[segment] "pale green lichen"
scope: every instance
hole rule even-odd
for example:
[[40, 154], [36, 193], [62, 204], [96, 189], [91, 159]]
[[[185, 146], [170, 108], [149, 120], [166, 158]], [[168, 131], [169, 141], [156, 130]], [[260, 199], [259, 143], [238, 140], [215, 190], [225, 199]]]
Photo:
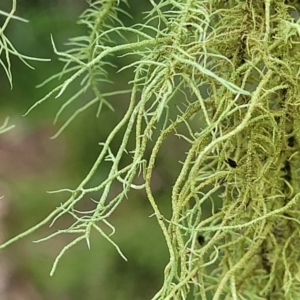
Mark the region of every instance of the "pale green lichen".
[[[52, 96], [62, 97], [66, 89], [80, 79], [83, 84], [71, 98], [67, 99], [57, 116], [88, 89], [93, 91], [94, 97], [71, 117], [61, 129], [66, 129], [75, 115], [98, 103], [98, 116], [103, 105], [111, 106], [99, 83], [107, 80], [108, 56], [124, 53], [138, 55], [140, 59], [123, 68], [134, 68], [129, 106], [124, 116], [102, 144], [102, 149], [93, 167], [75, 190], [69, 190], [70, 198], [39, 224], [1, 246], [6, 246], [49, 222], [53, 222], [68, 212], [74, 217], [74, 224], [69, 228], [55, 233], [48, 238], [63, 233], [75, 233], [78, 237], [61, 251], [50, 274], [55, 271], [59, 259], [70, 247], [82, 240], [89, 242], [91, 230], [95, 229], [121, 252], [117, 245], [101, 228], [103, 224], [115, 230], [107, 219], [115, 210], [131, 189], [144, 187], [169, 249], [170, 260], [165, 269], [163, 286], [152, 299], [186, 299], [190, 295], [195, 299], [300, 299], [299, 230], [299, 166], [300, 124], [299, 101], [300, 87], [298, 78], [300, 69], [299, 22], [299, 5], [280, 0], [250, 1], [224, 1], [172, 0], [150, 1], [154, 8], [147, 15], [145, 23], [128, 28], [118, 21], [118, 13], [125, 12], [118, 7], [121, 1], [108, 0], [93, 2], [81, 18], [81, 23], [86, 24], [91, 34], [70, 40], [71, 49], [64, 53], [57, 51], [53, 41], [54, 50], [65, 63], [63, 71], [52, 78], [61, 77], [63, 82], [32, 107], [42, 103]], [[167, 137], [174, 134], [188, 142], [190, 146], [172, 190], [172, 214], [170, 218], [163, 216], [151, 188], [152, 176], [157, 156]], [[76, 206], [87, 194], [102, 191], [95, 210], [87, 214], [78, 214]], [[111, 161], [111, 169], [106, 179], [94, 187], [87, 187], [101, 163], [106, 160]], [[121, 129], [124, 133], [118, 152], [112, 153], [110, 144]], [[185, 105], [185, 112], [179, 107], [177, 117], [169, 120], [168, 106]], [[116, 196], [109, 197], [113, 182], [121, 182], [123, 189]], [[121, 167], [119, 162], [128, 150], [133, 154], [131, 163]], [[211, 217], [204, 217], [201, 212], [208, 201], [212, 208]], [[152, 136], [153, 142], [150, 159], [144, 154]], [[134, 180], [141, 171], [145, 182], [138, 186]], [[135, 138], [134, 149], [127, 149], [130, 136]], [[123, 38], [123, 43], [113, 45], [116, 34]], [[136, 35], [136, 41], [127, 41], [126, 33]], [[195, 122], [199, 125], [195, 131]]]
[[[15, 15], [16, 10], [17, 6], [17, 0], [12, 0], [12, 7], [10, 12], [8, 13], [4, 11], [0, 10], [0, 14], [6, 17], [3, 23], [0, 27], [0, 64], [5, 72], [10, 84], [11, 88], [13, 87], [12, 79], [11, 64], [11, 56], [15, 56], [19, 58], [24, 64], [33, 69], [33, 67], [26, 61], [30, 60], [45, 61], [49, 61], [49, 59], [44, 59], [31, 57], [24, 55], [20, 54], [10, 41], [5, 34], [5, 31], [9, 24], [11, 20], [16, 20], [24, 22], [28, 22], [28, 20], [22, 18]], [[9, 118], [6, 118], [3, 125], [0, 128], [0, 134], [1, 134], [15, 127], [13, 124], [8, 126]]]
[[11, 20], [16, 20], [24, 22], [28, 22], [28, 20], [19, 17], [15, 15], [16, 10], [17, 6], [17, 0], [12, 0], [12, 7], [10, 12], [8, 13], [4, 11], [0, 10], [0, 15], [4, 15], [6, 17], [3, 23], [0, 28], [0, 64], [4, 70], [9, 80], [11, 87], [13, 86], [12, 82], [11, 63], [11, 56], [15, 56], [19, 58], [22, 62], [30, 68], [33, 69], [33, 67], [27, 62], [28, 60], [45, 61], [49, 61], [49, 59], [44, 59], [32, 57], [27, 56], [20, 53], [17, 50], [10, 41], [5, 34], [5, 31]]

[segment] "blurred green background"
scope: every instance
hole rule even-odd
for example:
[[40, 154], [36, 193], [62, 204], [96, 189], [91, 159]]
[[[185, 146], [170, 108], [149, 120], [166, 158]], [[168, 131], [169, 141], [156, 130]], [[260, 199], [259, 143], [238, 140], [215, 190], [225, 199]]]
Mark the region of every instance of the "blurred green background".
[[[4, 120], [6, 116], [10, 116], [10, 123], [17, 125], [14, 129], [0, 136], [0, 196], [4, 196], [0, 203], [0, 241], [2, 242], [27, 229], [43, 219], [62, 202], [68, 198], [67, 194], [49, 194], [45, 191], [76, 187], [91, 167], [101, 148], [98, 143], [103, 141], [124, 113], [129, 100], [121, 97], [111, 99], [113, 105], [116, 109], [115, 113], [105, 109], [99, 119], [95, 117], [97, 107], [93, 106], [81, 115], [55, 140], [50, 139], [72, 112], [72, 107], [55, 126], [53, 122], [56, 113], [62, 105], [63, 100], [51, 98], [34, 110], [26, 117], [22, 116], [34, 103], [46, 94], [55, 86], [55, 81], [37, 90], [36, 86], [53, 74], [60, 71], [62, 66], [53, 52], [50, 40], [51, 33], [59, 50], [64, 50], [68, 38], [86, 33], [86, 28], [76, 24], [77, 18], [88, 7], [85, 1], [66, 0], [52, 1], [19, 1], [16, 15], [28, 19], [29, 23], [12, 21], [6, 31], [7, 36], [19, 52], [25, 55], [44, 58], [51, 58], [52, 62], [31, 62], [36, 70], [31, 70], [16, 58], [12, 58], [13, 88], [12, 91], [3, 69], [0, 69], [0, 97], [1, 101], [0, 120]], [[116, 230], [113, 240], [118, 244], [129, 261], [125, 262], [111, 245], [99, 235], [92, 234], [90, 251], [84, 242], [71, 249], [61, 260], [53, 277], [49, 275], [53, 261], [63, 246], [70, 242], [71, 236], [60, 236], [49, 241], [36, 244], [31, 242], [71, 224], [72, 218], [67, 216], [60, 220], [51, 228], [47, 226], [1, 251], [0, 276], [0, 299], [26, 300], [45, 299], [75, 300], [84, 299], [150, 299], [161, 286], [163, 278], [163, 270], [168, 261], [168, 252], [161, 232], [154, 217], [148, 218], [153, 212], [143, 191], [130, 193], [110, 219]], [[154, 175], [154, 192], [161, 209], [168, 216], [170, 212], [170, 188], [180, 167], [179, 161], [184, 157], [185, 145], [178, 144], [178, 139], [168, 140], [158, 161], [157, 168]], [[124, 18], [124, 22], [135, 22], [143, 17], [140, 11], [147, 9], [149, 1], [129, 1], [130, 12], [134, 19]], [[127, 89], [132, 70], [126, 73], [113, 74], [116, 89]], [[0, 10], [9, 11], [11, 4], [10, 0], [0, 2]], [[126, 57], [113, 62], [119, 66], [126, 64]], [[118, 150], [118, 141], [114, 141], [113, 146]], [[109, 165], [102, 167], [104, 175]], [[103, 176], [99, 171], [99, 183]]]

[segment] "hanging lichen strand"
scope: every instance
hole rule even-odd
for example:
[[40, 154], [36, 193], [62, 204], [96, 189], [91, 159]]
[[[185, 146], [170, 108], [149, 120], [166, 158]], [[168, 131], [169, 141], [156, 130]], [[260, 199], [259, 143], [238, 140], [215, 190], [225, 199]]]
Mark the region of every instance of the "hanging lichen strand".
[[[207, 124], [189, 139], [191, 146], [174, 187], [172, 195], [173, 213], [168, 226], [171, 260], [165, 271], [165, 285], [154, 299], [184, 299], [188, 293], [194, 294], [190, 299], [269, 299], [300, 299], [300, 256], [299, 187], [297, 170], [299, 169], [300, 121], [299, 105], [300, 85], [298, 80], [300, 67], [300, 26], [298, 21], [298, 10], [284, 3], [289, 1], [270, 1], [225, 1], [221, 8], [217, 8], [216, 0], [209, 5], [202, 4], [209, 12], [209, 26], [203, 26], [208, 20], [197, 21], [191, 5], [186, 24], [189, 32], [196, 32], [201, 25], [202, 35], [193, 41], [181, 40], [180, 48], [188, 53], [187, 59], [196, 62], [183, 77], [198, 100], [190, 106], [200, 105]], [[213, 77], [203, 73], [198, 65], [207, 67], [217, 76], [251, 93], [251, 95], [234, 93]], [[212, 203], [212, 217], [202, 218], [202, 206], [210, 199]], [[208, 98], [202, 100], [197, 89], [202, 87], [204, 81], [207, 86]], [[214, 210], [214, 204], [219, 203], [221, 198], [221, 208]], [[181, 68], [187, 67], [188, 63], [182, 62]]]
[[[118, 246], [102, 227], [107, 226], [115, 230], [109, 218], [131, 189], [145, 189], [169, 248], [170, 260], [165, 269], [163, 286], [152, 298], [157, 300], [184, 299], [218, 300], [257, 299], [300, 299], [299, 185], [298, 180], [300, 133], [300, 86], [298, 78], [300, 67], [300, 26], [298, 21], [299, 11], [285, 1], [249, 1], [149, 0], [154, 8], [148, 13], [145, 23], [126, 28], [118, 18], [118, 14], [124, 12], [119, 5], [127, 1], [103, 0], [92, 2], [80, 20], [89, 30], [88, 35], [71, 39], [69, 52], [58, 52], [53, 44], [55, 52], [66, 63], [61, 73], [52, 77], [62, 80], [60, 84], [34, 105], [36, 107], [52, 96], [65, 97], [65, 90], [71, 85], [75, 94], [66, 100], [56, 116], [59, 117], [89, 89], [94, 95], [66, 121], [57, 135], [67, 128], [75, 117], [93, 105], [98, 116], [103, 105], [111, 106], [109, 98], [121, 93], [130, 95], [129, 107], [120, 122], [114, 126], [102, 145], [101, 151], [91, 170], [75, 190], [61, 189], [70, 193], [70, 198], [37, 225], [0, 246], [4, 247], [44, 225], [68, 214], [74, 216], [74, 224], [43, 239], [48, 239], [64, 233], [75, 234], [74, 240], [61, 250], [50, 273], [53, 274], [60, 259], [68, 249], [84, 239], [89, 247], [91, 230], [97, 231], [123, 255]], [[181, 169], [172, 187], [165, 187], [172, 191], [172, 216], [163, 216], [152, 189], [152, 174], [162, 145], [170, 135], [176, 135], [189, 144]], [[123, 68], [134, 68], [130, 91], [106, 91], [103, 82], [108, 81], [110, 63], [108, 57], [115, 56], [116, 61], [121, 54], [134, 56], [135, 61]], [[78, 211], [78, 205], [83, 199], [91, 198], [91, 193], [97, 193], [96, 208], [88, 212]], [[111, 162], [111, 170], [102, 182], [95, 174], [105, 161]], [[114, 152], [111, 148], [111, 143], [121, 131], [122, 137], [119, 148]], [[145, 182], [137, 186], [134, 180], [141, 170]], [[131, 160], [125, 167], [121, 160], [126, 154]], [[177, 114], [168, 113], [168, 107], [178, 107]], [[113, 190], [113, 184], [118, 184], [123, 188]], [[146, 149], [151, 152], [150, 159], [146, 154]], [[129, 146], [129, 139], [136, 142]], [[206, 213], [209, 206], [211, 214]]]

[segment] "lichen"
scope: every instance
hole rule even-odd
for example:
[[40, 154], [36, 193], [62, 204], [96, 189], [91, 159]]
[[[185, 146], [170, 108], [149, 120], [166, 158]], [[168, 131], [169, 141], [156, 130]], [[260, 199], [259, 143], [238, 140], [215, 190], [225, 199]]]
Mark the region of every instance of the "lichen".
[[[120, 93], [129, 94], [130, 100], [126, 113], [102, 144], [102, 149], [93, 167], [77, 188], [60, 190], [70, 192], [70, 198], [38, 225], [1, 246], [2, 248], [49, 222], [53, 222], [68, 212], [74, 217], [74, 225], [46, 238], [65, 233], [75, 233], [78, 237], [62, 250], [55, 262], [51, 275], [64, 252], [81, 240], [89, 241], [91, 230], [96, 230], [110, 242], [123, 255], [116, 243], [100, 228], [104, 224], [115, 230], [108, 218], [132, 189], [145, 189], [168, 246], [170, 259], [165, 269], [163, 286], [152, 299], [186, 299], [190, 294], [195, 299], [300, 299], [299, 270], [299, 185], [298, 180], [300, 135], [299, 86], [300, 46], [299, 5], [290, 1], [277, 0], [253, 1], [223, 1], [173, 0], [149, 1], [153, 6], [144, 23], [126, 27], [119, 21], [118, 14], [124, 12], [119, 6], [121, 1], [107, 0], [91, 2], [89, 8], [81, 17], [80, 22], [87, 25], [90, 34], [70, 40], [71, 50], [60, 53], [53, 44], [56, 53], [65, 63], [64, 70], [52, 78], [61, 78], [61, 83], [33, 106], [34, 108], [54, 95], [61, 98], [69, 86], [77, 87], [77, 92], [65, 102], [57, 116], [90, 88], [93, 92], [93, 98], [74, 113], [57, 134], [65, 130], [77, 114], [94, 105], [99, 116], [103, 104], [111, 107], [108, 98]], [[190, 145], [172, 190], [172, 213], [170, 217], [162, 215], [151, 186], [157, 155], [169, 135], [177, 135]], [[130, 91], [102, 92], [99, 83], [107, 80], [105, 71], [109, 63], [108, 56], [117, 56], [120, 52], [140, 57], [122, 69], [132, 68], [133, 72]], [[75, 207], [85, 195], [102, 191], [94, 212], [84, 215], [78, 214]], [[111, 169], [106, 179], [93, 188], [87, 186], [105, 159], [111, 161]], [[121, 129], [124, 134], [117, 152], [113, 153], [109, 147]], [[121, 182], [123, 189], [110, 198], [113, 182]], [[179, 104], [186, 109], [179, 108], [176, 116], [170, 119], [168, 108]], [[122, 157], [128, 152], [132, 153], [132, 161], [124, 167], [120, 163]], [[140, 171], [145, 181], [138, 186], [134, 181]], [[212, 208], [210, 217], [202, 213], [208, 202]], [[128, 149], [129, 137], [135, 138], [134, 149]], [[113, 44], [116, 34], [122, 39], [123, 43]], [[150, 159], [146, 154], [148, 144], [152, 144]], [[83, 85], [76, 84], [78, 78]]]

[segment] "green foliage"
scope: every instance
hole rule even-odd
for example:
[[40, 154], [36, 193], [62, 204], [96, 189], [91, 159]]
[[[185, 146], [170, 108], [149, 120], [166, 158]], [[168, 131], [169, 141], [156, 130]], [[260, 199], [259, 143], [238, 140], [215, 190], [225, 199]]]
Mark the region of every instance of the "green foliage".
[[[299, 174], [300, 117], [299, 110], [299, 37], [300, 31], [297, 8], [283, 1], [204, 1], [190, 0], [184, 1], [162, 0], [157, 3], [149, 0], [153, 7], [146, 15], [144, 23], [127, 27], [119, 20], [119, 14], [127, 14], [125, 1], [106, 0], [91, 2], [89, 8], [81, 15], [79, 23], [87, 26], [89, 35], [71, 38], [67, 52], [58, 51], [52, 38], [53, 50], [65, 64], [61, 72], [48, 80], [60, 79], [60, 83], [32, 107], [29, 111], [53, 96], [57, 98], [64, 97], [68, 88], [75, 92], [64, 103], [56, 116], [56, 121], [68, 106], [74, 106], [83, 94], [90, 93], [92, 98], [75, 111], [54, 137], [59, 135], [77, 115], [94, 105], [97, 116], [101, 116], [102, 107], [106, 106], [112, 109], [109, 98], [121, 94], [129, 98], [128, 110], [101, 145], [102, 150], [90, 171], [76, 189], [63, 189], [55, 192], [68, 192], [71, 196], [39, 224], [2, 245], [1, 249], [46, 224], [69, 214], [74, 218], [74, 223], [68, 228], [56, 232], [40, 241], [65, 233], [74, 234], [74, 240], [63, 249], [55, 260], [51, 273], [53, 274], [62, 255], [73, 246], [84, 239], [90, 248], [90, 234], [93, 229], [115, 247], [121, 256], [126, 259], [112, 237], [116, 229], [108, 220], [131, 190], [144, 189], [163, 233], [168, 247], [170, 259], [165, 269], [163, 286], [152, 299], [187, 299], [188, 295], [196, 299], [300, 299], [299, 270]], [[153, 192], [152, 181], [158, 153], [171, 134], [188, 143], [188, 150], [180, 171], [172, 188], [172, 216], [164, 216]], [[108, 71], [112, 66], [108, 58], [113, 56], [117, 62], [123, 55], [132, 55], [134, 61], [118, 71], [131, 69], [133, 74], [130, 90], [110, 91], [104, 83], [113, 81]], [[84, 198], [91, 194], [99, 196], [92, 211], [79, 211], [77, 207]], [[96, 180], [96, 174], [106, 160], [112, 164], [106, 179], [91, 186]], [[120, 132], [123, 137], [116, 154], [111, 149], [111, 144]], [[204, 215], [204, 208], [211, 205], [211, 216]], [[129, 148], [129, 139], [135, 140], [134, 148]], [[177, 114], [169, 113], [176, 108]], [[112, 232], [107, 234], [106, 225]]]

